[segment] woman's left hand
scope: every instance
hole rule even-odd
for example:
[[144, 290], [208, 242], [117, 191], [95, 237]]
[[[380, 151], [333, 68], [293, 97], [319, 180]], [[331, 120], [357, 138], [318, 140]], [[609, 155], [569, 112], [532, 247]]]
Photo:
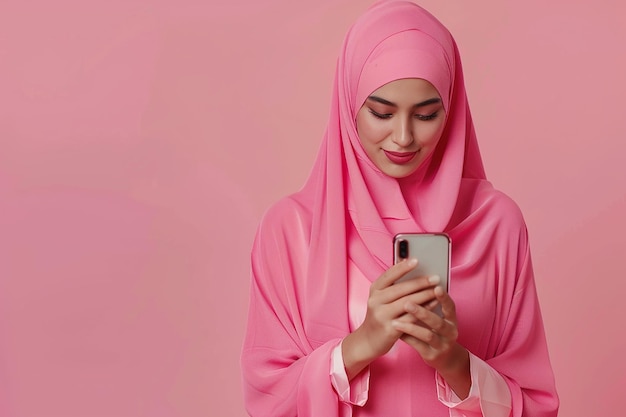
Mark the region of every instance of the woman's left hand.
[[[428, 365], [432, 366], [447, 382], [460, 398], [464, 398], [468, 395], [471, 384], [469, 365], [469, 354], [467, 350], [457, 343], [458, 333], [457, 321], [455, 304], [449, 294], [440, 287], [435, 287], [436, 302], [423, 306], [408, 302], [405, 306], [405, 312], [417, 318], [417, 323], [407, 321], [395, 320], [393, 324], [394, 328], [404, 333], [400, 338], [414, 348]], [[438, 302], [442, 308], [443, 318], [432, 311]]]

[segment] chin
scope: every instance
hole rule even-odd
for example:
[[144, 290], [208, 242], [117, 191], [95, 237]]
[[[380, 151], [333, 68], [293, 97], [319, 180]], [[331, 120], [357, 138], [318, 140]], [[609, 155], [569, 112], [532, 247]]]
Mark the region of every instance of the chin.
[[387, 176], [392, 177], [398, 179], [405, 178], [411, 175], [417, 171], [417, 167], [403, 167], [399, 169], [395, 167], [392, 169], [388, 169], [383, 171]]

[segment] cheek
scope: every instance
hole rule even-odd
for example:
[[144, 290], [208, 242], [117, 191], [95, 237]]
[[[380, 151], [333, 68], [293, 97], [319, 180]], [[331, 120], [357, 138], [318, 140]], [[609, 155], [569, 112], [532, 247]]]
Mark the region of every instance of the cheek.
[[381, 141], [385, 138], [385, 128], [375, 121], [364, 117], [365, 118], [357, 119], [357, 132], [361, 141], [364, 145], [371, 144], [375, 144]]
[[421, 141], [423, 146], [433, 147], [437, 145], [443, 133], [444, 127], [444, 123], [438, 123], [440, 124], [435, 124], [431, 126], [426, 130], [422, 136], [423, 140]]

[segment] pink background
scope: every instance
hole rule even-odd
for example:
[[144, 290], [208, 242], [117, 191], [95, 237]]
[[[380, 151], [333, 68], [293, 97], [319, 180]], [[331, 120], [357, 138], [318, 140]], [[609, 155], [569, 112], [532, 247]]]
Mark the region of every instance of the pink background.
[[[336, 55], [347, 26], [371, 2], [364, 0], [248, 0], [227, 2], [180, 0], [53, 1], [1, 0], [0, 9], [0, 415], [9, 417], [244, 416], [238, 362], [247, 306], [249, 251], [254, 230], [264, 210], [276, 199], [299, 188], [308, 174], [325, 126]], [[626, 278], [623, 253], [626, 246], [626, 128], [623, 101], [626, 96], [623, 17], [626, 7], [620, 1], [532, 0], [523, 2], [422, 0], [422, 4], [442, 20], [454, 34], [461, 49], [471, 104], [489, 178], [522, 206], [530, 230], [539, 291], [564, 417], [612, 416], [621, 406], [626, 376], [624, 325]]]

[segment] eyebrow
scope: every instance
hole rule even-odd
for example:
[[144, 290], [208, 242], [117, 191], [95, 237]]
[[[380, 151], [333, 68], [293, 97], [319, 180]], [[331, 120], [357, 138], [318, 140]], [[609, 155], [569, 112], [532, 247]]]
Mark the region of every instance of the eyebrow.
[[[373, 96], [368, 96], [368, 100], [370, 100], [386, 105], [395, 107], [399, 107], [394, 103], [380, 97], [371, 95]], [[413, 105], [413, 108], [423, 107], [424, 106], [436, 103], [440, 103], [441, 99], [437, 97], [435, 97]]]

